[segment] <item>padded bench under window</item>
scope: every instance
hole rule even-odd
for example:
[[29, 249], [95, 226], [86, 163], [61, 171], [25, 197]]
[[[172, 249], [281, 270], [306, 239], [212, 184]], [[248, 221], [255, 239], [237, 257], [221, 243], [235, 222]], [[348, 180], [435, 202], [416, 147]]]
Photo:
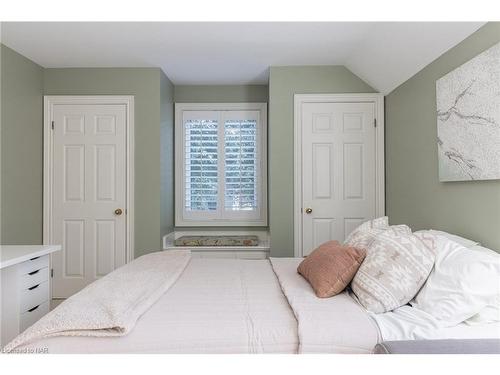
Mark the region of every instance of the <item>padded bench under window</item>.
[[188, 232], [176, 231], [164, 237], [163, 250], [190, 249], [193, 257], [210, 258], [228, 258], [251, 259], [266, 259], [269, 255], [270, 247], [269, 242], [269, 235], [267, 231], [257, 231], [252, 234], [230, 233], [207, 234], [207, 231]]

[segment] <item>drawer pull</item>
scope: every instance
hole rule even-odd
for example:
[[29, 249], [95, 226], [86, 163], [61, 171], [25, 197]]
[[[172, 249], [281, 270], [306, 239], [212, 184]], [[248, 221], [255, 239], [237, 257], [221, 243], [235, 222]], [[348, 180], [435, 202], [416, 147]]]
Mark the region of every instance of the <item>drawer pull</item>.
[[40, 305], [38, 305], [28, 310], [28, 312], [32, 312], [36, 310]]
[[37, 274], [40, 270], [38, 270], [34, 271], [27, 274], [31, 276]]
[[38, 284], [29, 288], [28, 289], [28, 290], [32, 290], [37, 288], [37, 286], [38, 288], [40, 284]]
[[32, 258], [29, 260], [31, 261], [35, 260], [41, 257], [39, 256], [36, 257]]

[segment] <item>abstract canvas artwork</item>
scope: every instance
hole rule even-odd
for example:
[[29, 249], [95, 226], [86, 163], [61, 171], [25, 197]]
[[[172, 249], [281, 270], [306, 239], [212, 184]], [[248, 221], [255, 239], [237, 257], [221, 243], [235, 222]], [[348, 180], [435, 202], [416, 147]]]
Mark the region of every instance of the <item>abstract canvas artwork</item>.
[[458, 181], [500, 179], [500, 42], [436, 81], [437, 106], [437, 123], [439, 166], [439, 181]]

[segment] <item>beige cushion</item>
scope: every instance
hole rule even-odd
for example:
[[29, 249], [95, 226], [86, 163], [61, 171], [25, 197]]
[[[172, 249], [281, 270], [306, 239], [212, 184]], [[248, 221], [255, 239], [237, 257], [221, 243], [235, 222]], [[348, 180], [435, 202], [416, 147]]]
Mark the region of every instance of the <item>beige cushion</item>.
[[206, 236], [192, 235], [194, 236], [184, 236], [180, 237], [175, 240], [175, 246], [191, 246], [189, 247], [198, 246], [259, 246], [259, 240], [258, 236], [252, 235], [228, 235]]
[[362, 262], [365, 257], [366, 252], [363, 250], [341, 245], [336, 241], [330, 241], [321, 245], [300, 263], [297, 270], [310, 284], [318, 297], [323, 298], [331, 297], [342, 292], [351, 281]]
[[413, 234], [407, 226], [403, 225], [390, 227], [378, 235], [369, 246], [365, 260], [359, 269], [352, 282], [352, 288], [362, 305], [368, 310], [375, 313], [381, 313], [392, 310], [408, 303], [417, 293], [427, 278], [433, 266], [435, 256], [433, 251], [425, 241]]
[[362, 224], [352, 231], [344, 242], [344, 246], [345, 245], [362, 249], [367, 250], [370, 245], [373, 241], [377, 235], [389, 228], [388, 217], [382, 217], [367, 221]]

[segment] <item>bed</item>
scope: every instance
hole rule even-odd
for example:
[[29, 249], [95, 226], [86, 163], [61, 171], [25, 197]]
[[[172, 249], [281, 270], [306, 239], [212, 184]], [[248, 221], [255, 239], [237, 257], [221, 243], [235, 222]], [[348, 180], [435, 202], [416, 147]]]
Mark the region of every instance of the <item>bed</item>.
[[[31, 352], [42, 349], [50, 353], [372, 353], [375, 346], [384, 339], [380, 323], [357, 302], [355, 296], [347, 291], [331, 298], [321, 299], [316, 297], [308, 283], [296, 271], [300, 258], [273, 258], [267, 260], [215, 259], [191, 258], [174, 283], [141, 314], [130, 331], [125, 334], [106, 337], [76, 337], [60, 336], [40, 338], [17, 346], [16, 351]], [[463, 324], [453, 328], [437, 330], [421, 328], [420, 337], [409, 337], [415, 330], [408, 327], [408, 322], [395, 323], [393, 318], [391, 328], [400, 339], [424, 339], [432, 333], [432, 338], [500, 338], [500, 323], [483, 326], [470, 326]]]

